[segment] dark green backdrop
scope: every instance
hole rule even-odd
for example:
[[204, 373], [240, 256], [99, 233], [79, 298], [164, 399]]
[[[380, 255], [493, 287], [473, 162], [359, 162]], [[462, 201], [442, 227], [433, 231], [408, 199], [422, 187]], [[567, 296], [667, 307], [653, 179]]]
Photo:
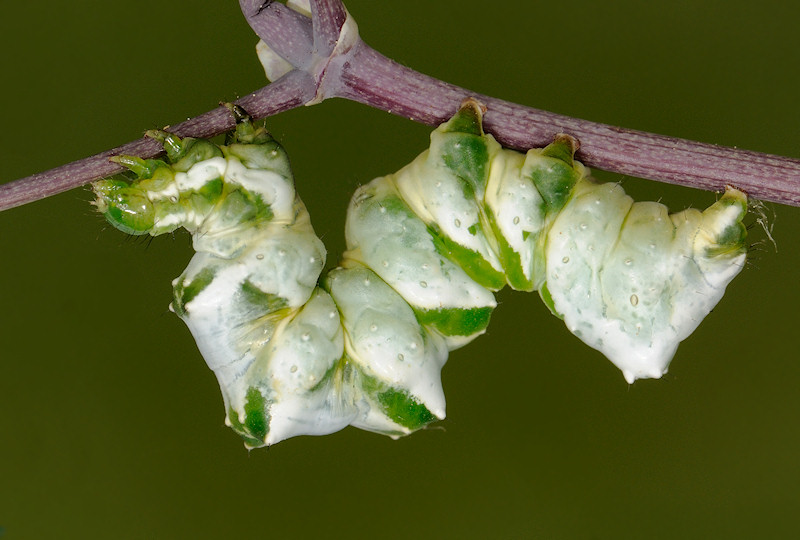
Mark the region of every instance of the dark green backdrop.
[[[716, 310], [682, 346], [665, 378], [628, 385], [609, 362], [571, 336], [534, 295], [503, 292], [488, 334], [454, 354], [443, 372], [449, 418], [434, 428], [397, 442], [353, 429], [323, 438], [301, 437], [249, 454], [225, 426], [218, 388], [182, 322], [167, 311], [171, 283], [191, 257], [186, 234], [142, 242], [108, 229], [92, 211], [87, 190], [77, 190], [0, 214], [0, 533], [2, 539], [300, 538], [313, 536], [365, 538], [788, 538], [800, 534], [800, 372], [798, 338], [800, 210], [772, 205], [778, 249], [759, 249]], [[784, 0], [504, 2], [500, 7], [472, 0], [349, 1], [366, 41], [404, 64], [478, 91], [573, 116], [699, 140], [800, 157], [799, 9]], [[146, 0], [127, 2], [5, 2], [0, 23], [2, 183], [121, 144], [151, 128], [178, 122], [264, 85], [251, 34], [234, 1]], [[355, 186], [401, 166], [427, 145], [428, 128], [352, 103], [332, 101], [280, 115], [269, 122], [292, 156], [299, 188], [334, 262], [342, 250], [344, 211]], [[660, 199], [675, 207], [708, 205], [715, 195], [601, 173], [603, 179], [621, 180], [634, 197]]]

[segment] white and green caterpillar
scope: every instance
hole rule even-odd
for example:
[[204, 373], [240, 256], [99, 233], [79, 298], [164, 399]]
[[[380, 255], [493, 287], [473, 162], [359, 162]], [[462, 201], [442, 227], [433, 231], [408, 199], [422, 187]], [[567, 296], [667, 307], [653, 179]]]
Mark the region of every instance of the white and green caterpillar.
[[707, 211], [687, 210], [670, 216], [664, 206], [655, 202], [634, 203], [617, 184], [596, 184], [573, 158], [574, 141], [565, 135], [543, 149], [533, 149], [524, 154], [504, 149], [482, 130], [482, 113], [478, 103], [467, 99], [455, 116], [432, 133], [430, 148], [397, 173], [373, 180], [356, 191], [348, 210], [346, 230], [347, 250], [340, 265], [319, 281], [326, 253], [295, 190], [288, 159], [279, 144], [241, 112], [232, 142], [222, 146], [158, 132], [170, 161], [119, 158], [139, 177], [131, 183], [118, 178], [95, 182], [96, 204], [114, 226], [130, 234], [161, 234], [183, 227], [192, 233], [196, 255], [174, 285], [173, 310], [186, 322], [221, 386], [228, 424], [243, 437], [248, 448], [269, 445], [296, 435], [333, 433], [348, 425], [394, 436], [404, 435], [446, 416], [440, 373], [449, 353], [484, 332], [496, 303], [492, 292], [508, 285], [517, 290], [538, 291], [545, 303], [582, 341], [604, 353], [629, 380], [663, 375], [680, 341], [688, 336], [721, 298], [726, 286], [744, 265], [746, 196], [731, 188]]

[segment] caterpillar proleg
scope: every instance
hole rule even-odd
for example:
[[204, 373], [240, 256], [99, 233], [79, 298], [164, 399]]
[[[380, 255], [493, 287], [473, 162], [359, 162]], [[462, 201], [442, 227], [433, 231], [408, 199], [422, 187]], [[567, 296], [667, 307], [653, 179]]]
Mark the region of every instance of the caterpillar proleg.
[[484, 333], [496, 304], [493, 293], [506, 285], [522, 291], [538, 291], [545, 303], [579, 339], [606, 355], [630, 381], [664, 374], [678, 346], [719, 301], [728, 283], [742, 269], [746, 253], [743, 219], [747, 209], [746, 195], [730, 187], [710, 209], [669, 214], [663, 205], [652, 202], [634, 203], [616, 183], [597, 184], [574, 158], [575, 140], [563, 135], [546, 147], [521, 153], [505, 149], [483, 131], [481, 105], [468, 99], [453, 118], [432, 132], [430, 147], [404, 168], [360, 187], [351, 200], [346, 225], [347, 250], [339, 266], [320, 279], [326, 253], [295, 190], [288, 159], [280, 145], [239, 110], [236, 132], [226, 146], [154, 132], [164, 144], [168, 160], [119, 159], [139, 177], [130, 183], [118, 178], [95, 182], [96, 206], [114, 226], [130, 234], [161, 234], [184, 226], [192, 235], [196, 254], [174, 285], [173, 310], [185, 321], [221, 386], [228, 424], [243, 437], [248, 448], [269, 445], [296, 435], [332, 433], [350, 425], [396, 437], [415, 431], [446, 415], [440, 373], [450, 351]]

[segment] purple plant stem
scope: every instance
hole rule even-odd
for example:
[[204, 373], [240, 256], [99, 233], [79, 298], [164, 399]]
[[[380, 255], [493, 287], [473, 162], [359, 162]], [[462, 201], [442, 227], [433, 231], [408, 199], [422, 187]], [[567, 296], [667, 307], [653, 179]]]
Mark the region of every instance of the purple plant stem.
[[333, 51], [338, 40], [341, 29], [346, 19], [346, 12], [341, 2], [332, 2], [324, 0], [311, 0], [310, 4], [312, 12], [312, 23], [314, 38], [314, 48], [319, 56], [329, 56]]
[[265, 41], [271, 49], [294, 66], [303, 68], [312, 57], [312, 53], [314, 42], [311, 22], [308, 18], [278, 2], [266, 3], [262, 0], [239, 0], [240, 8], [251, 27], [261, 39]]
[[[0, 186], [0, 211], [45, 198], [111, 175], [121, 172], [124, 168], [108, 160], [117, 155], [132, 155], [144, 158], [151, 158], [163, 152], [163, 146], [155, 140], [144, 137], [108, 151]], [[303, 105], [315, 96], [315, 82], [306, 72], [293, 71], [277, 81], [241, 99], [236, 102], [255, 118], [262, 118]], [[233, 129], [234, 122], [229, 111], [224, 106], [213, 110], [168, 128], [169, 131], [183, 137], [211, 137]]]
[[472, 92], [419, 73], [388, 59], [361, 41], [346, 60], [338, 62], [340, 72], [337, 77], [326, 76], [322, 93], [327, 97], [337, 96], [356, 101], [429, 125], [438, 125], [452, 116], [464, 98], [475, 97], [488, 108], [484, 119], [486, 131], [492, 133], [503, 146], [520, 150], [547, 145], [557, 133], [566, 133], [578, 139], [581, 145], [577, 157], [586, 165], [623, 174], [713, 191], [722, 191], [727, 184], [740, 189], [753, 198], [800, 206], [800, 160], [669, 137], [582, 120], [527, 107]]

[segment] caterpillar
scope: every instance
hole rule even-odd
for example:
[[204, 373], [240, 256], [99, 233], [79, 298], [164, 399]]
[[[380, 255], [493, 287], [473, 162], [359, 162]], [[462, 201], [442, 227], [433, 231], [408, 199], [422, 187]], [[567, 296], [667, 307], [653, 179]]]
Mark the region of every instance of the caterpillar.
[[151, 131], [165, 145], [166, 160], [147, 160], [126, 156], [117, 158], [136, 178], [116, 177], [93, 183], [96, 207], [113, 226], [129, 234], [160, 235], [183, 227], [191, 233], [195, 256], [173, 284], [172, 310], [186, 323], [222, 390], [227, 425], [242, 436], [248, 448], [270, 445], [293, 436], [328, 434], [350, 425], [397, 438], [446, 417], [440, 373], [450, 350], [463, 346], [485, 331], [496, 303], [493, 293], [507, 285], [520, 291], [537, 291], [547, 307], [582, 341], [606, 355], [630, 381], [664, 374], [678, 346], [721, 299], [726, 287], [745, 265], [747, 196], [731, 187], [706, 211], [691, 209], [670, 215], [659, 202], [633, 202], [616, 183], [597, 183], [574, 157], [576, 142], [565, 134], [546, 147], [522, 153], [502, 148], [483, 128], [481, 104], [467, 99], [454, 116], [431, 133], [430, 147], [400, 170], [359, 187], [350, 202], [346, 222], [347, 249], [339, 265], [320, 279], [327, 254], [295, 189], [286, 151], [242, 110], [232, 106], [238, 126], [225, 145]]

